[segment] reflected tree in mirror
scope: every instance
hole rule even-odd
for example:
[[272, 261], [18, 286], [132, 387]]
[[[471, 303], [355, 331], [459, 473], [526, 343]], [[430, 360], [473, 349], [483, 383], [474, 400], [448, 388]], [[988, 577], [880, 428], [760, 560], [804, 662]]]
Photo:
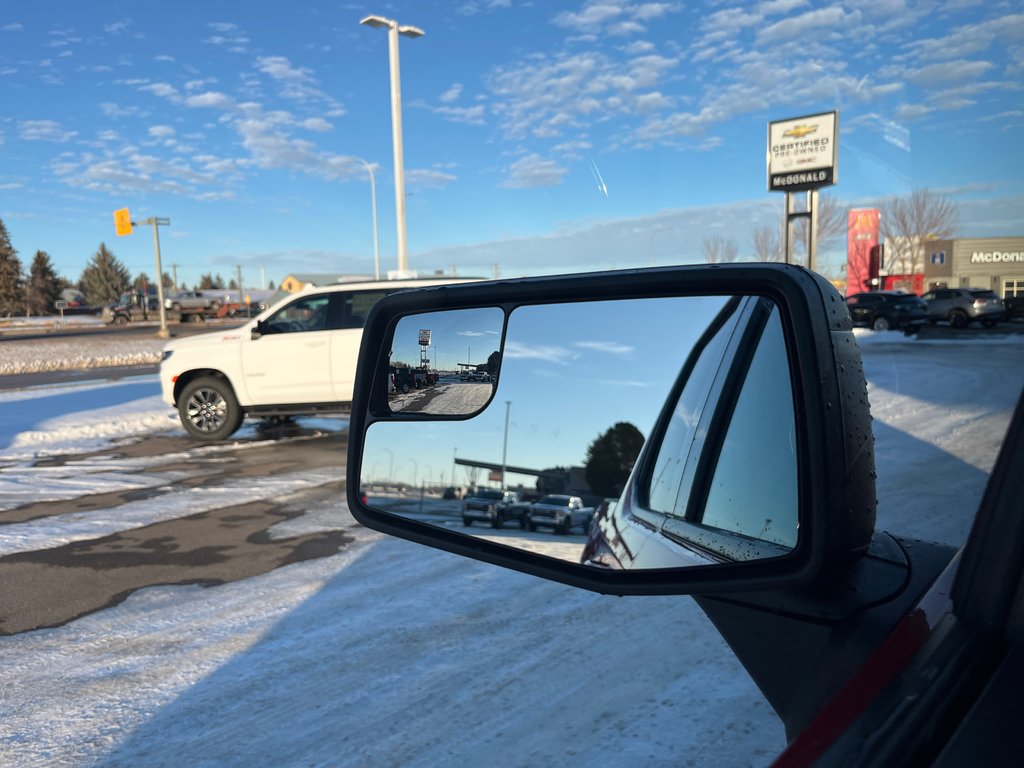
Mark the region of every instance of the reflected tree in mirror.
[[387, 384], [390, 409], [394, 412], [452, 415], [470, 415], [482, 409], [491, 398], [501, 367], [501, 339], [504, 317], [503, 311], [495, 306], [475, 309], [433, 312], [407, 316], [399, 320], [392, 338]]
[[[632, 558], [629, 567], [676, 567], [783, 555], [797, 543], [798, 511], [796, 444], [789, 365], [777, 309], [760, 297], [703, 296], [520, 306], [509, 315], [498, 375], [481, 411], [467, 420], [375, 421], [366, 430], [360, 483], [372, 507], [461, 533], [577, 563], [608, 564], [592, 554], [599, 549], [619, 559]], [[446, 337], [455, 339], [480, 309], [411, 316], [400, 320], [391, 360], [417, 353], [418, 331], [446, 327]], [[641, 519], [644, 537], [661, 542], [643, 549], [631, 529]], [[637, 551], [662, 551], [649, 565], [637, 559]]]

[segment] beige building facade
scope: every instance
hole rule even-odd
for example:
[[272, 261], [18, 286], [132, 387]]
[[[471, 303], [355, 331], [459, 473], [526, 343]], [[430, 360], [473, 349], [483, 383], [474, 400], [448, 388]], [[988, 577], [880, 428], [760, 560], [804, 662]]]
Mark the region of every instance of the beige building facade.
[[924, 274], [925, 290], [940, 287], [973, 287], [993, 290], [1001, 297], [1006, 298], [1024, 294], [1024, 235], [1014, 237], [968, 238], [940, 241], [929, 241], [925, 243]]

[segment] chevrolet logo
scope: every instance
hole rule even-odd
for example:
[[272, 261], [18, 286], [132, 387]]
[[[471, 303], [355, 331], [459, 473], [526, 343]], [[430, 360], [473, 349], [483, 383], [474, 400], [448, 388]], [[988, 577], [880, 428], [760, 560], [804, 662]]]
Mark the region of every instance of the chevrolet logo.
[[784, 132], [783, 137], [791, 137], [799, 139], [817, 131], [817, 125], [798, 125]]

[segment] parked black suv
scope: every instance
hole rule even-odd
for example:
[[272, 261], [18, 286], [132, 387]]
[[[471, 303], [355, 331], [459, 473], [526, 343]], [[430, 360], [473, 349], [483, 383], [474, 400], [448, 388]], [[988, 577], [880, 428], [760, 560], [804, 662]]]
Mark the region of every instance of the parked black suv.
[[878, 331], [897, 329], [910, 332], [927, 322], [927, 305], [915, 295], [896, 292], [886, 292], [880, 291], [855, 294], [848, 296], [846, 300], [854, 325], [863, 325]]

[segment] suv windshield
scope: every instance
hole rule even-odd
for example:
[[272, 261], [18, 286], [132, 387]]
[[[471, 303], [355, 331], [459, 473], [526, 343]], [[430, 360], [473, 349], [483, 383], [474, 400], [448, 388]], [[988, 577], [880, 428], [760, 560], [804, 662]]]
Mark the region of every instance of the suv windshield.
[[478, 492], [475, 494], [476, 498], [491, 500], [499, 500], [503, 498], [503, 495], [501, 491], [491, 490], [484, 490]]

